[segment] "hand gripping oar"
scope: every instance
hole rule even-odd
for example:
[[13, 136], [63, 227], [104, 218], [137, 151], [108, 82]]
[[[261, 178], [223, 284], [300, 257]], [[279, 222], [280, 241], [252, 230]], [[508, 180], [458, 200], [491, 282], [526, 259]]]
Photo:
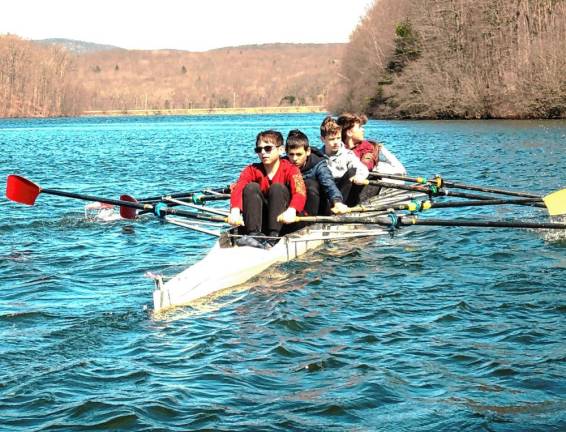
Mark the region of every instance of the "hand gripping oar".
[[526, 192], [508, 190], [477, 185], [467, 184], [445, 180], [438, 175], [433, 178], [428, 180], [423, 177], [410, 177], [401, 175], [378, 173], [369, 173], [373, 177], [401, 180], [421, 184], [432, 184], [439, 188], [445, 186], [459, 189], [463, 189], [512, 196], [531, 198], [537, 198], [543, 201], [551, 216], [566, 214], [566, 189], [559, 190], [545, 196], [535, 194]]
[[296, 218], [296, 222], [312, 222], [342, 224], [372, 224], [397, 228], [401, 226], [421, 225], [436, 226], [470, 227], [491, 228], [509, 228], [550, 229], [566, 229], [566, 223], [541, 223], [514, 221], [507, 222], [503, 221], [490, 221], [464, 220], [426, 219], [420, 220], [414, 215], [397, 215], [393, 214], [390, 216], [377, 216], [373, 217], [355, 216], [305, 216]]
[[197, 213], [174, 209], [169, 207], [136, 202], [135, 198], [126, 195], [122, 195], [120, 200], [106, 198], [51, 189], [47, 189], [41, 188], [36, 184], [26, 178], [16, 175], [9, 175], [7, 178], [6, 197], [11, 200], [20, 203], [28, 205], [34, 205], [37, 196], [41, 193], [60, 196], [82, 200], [100, 202], [113, 205], [120, 206], [120, 213], [122, 217], [129, 219], [135, 218], [136, 212], [131, 209], [143, 210], [154, 212], [157, 216], [173, 215], [217, 222], [226, 222], [226, 218], [218, 216], [205, 216]]

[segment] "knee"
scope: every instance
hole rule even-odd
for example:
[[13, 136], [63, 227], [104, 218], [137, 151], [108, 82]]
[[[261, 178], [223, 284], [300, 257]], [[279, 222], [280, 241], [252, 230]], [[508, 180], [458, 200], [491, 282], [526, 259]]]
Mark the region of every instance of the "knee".
[[244, 197], [250, 197], [255, 196], [261, 193], [260, 187], [258, 183], [252, 182], [245, 186], [243, 193]]
[[268, 194], [270, 197], [273, 196], [279, 196], [287, 194], [289, 194], [289, 190], [288, 190], [287, 186], [281, 183], [275, 183], [270, 186]]
[[345, 177], [348, 179], [356, 175], [357, 169], [353, 167], [352, 167], [348, 169], [344, 176]]
[[306, 190], [308, 198], [309, 197], [319, 197], [320, 195], [320, 187], [318, 181], [310, 179], [306, 179], [305, 182]]

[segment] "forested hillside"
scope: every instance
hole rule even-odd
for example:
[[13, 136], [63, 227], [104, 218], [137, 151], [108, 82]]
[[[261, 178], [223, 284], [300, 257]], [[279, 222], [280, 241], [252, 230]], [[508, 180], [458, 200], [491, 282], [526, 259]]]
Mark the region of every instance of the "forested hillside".
[[81, 112], [81, 103], [83, 96], [81, 88], [73, 74], [73, 63], [74, 57], [66, 50], [56, 46], [49, 46], [38, 44], [23, 40], [15, 36], [0, 36], [0, 117], [18, 117], [31, 116], [44, 117], [66, 115], [73, 115]]
[[202, 108], [257, 107], [292, 105], [320, 105], [335, 113], [346, 111], [364, 112], [375, 118], [566, 118], [566, 0], [376, 0], [353, 33], [348, 44], [279, 44], [226, 48], [205, 52], [192, 52], [167, 50], [151, 51], [65, 49], [21, 39], [15, 36], [0, 36], [0, 117], [73, 115], [89, 110], [156, 110]]
[[204, 52], [193, 52], [164, 50], [154, 51], [126, 51], [120, 50], [100, 52], [79, 56], [77, 60], [76, 76], [91, 97], [86, 102], [85, 109], [162, 109], [248, 107], [290, 105], [325, 105], [329, 90], [336, 78], [343, 47], [339, 44], [308, 45], [292, 44], [266, 45], [226, 48]]
[[75, 115], [87, 110], [108, 110], [214, 108], [294, 105], [325, 105], [330, 90], [335, 83], [344, 44], [279, 44], [226, 48], [204, 52], [161, 50], [156, 51], [102, 50], [77, 54], [61, 45], [50, 45], [24, 40], [16, 36], [0, 36], [0, 117], [13, 117]]
[[331, 110], [364, 111], [373, 117], [388, 118], [549, 118], [566, 117], [566, 0], [378, 0], [353, 34], [342, 61], [340, 92], [330, 103]]

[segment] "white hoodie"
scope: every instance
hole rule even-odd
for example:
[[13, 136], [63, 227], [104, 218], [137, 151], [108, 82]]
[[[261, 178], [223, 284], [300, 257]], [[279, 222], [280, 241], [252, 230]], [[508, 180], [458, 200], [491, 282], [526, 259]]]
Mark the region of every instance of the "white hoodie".
[[336, 154], [332, 155], [326, 155], [324, 145], [321, 149], [321, 151], [327, 159], [327, 164], [335, 179], [339, 179], [345, 174], [348, 169], [352, 168], [356, 168], [356, 176], [364, 179], [368, 177], [369, 173], [367, 168], [354, 153], [354, 152], [346, 148], [342, 142]]

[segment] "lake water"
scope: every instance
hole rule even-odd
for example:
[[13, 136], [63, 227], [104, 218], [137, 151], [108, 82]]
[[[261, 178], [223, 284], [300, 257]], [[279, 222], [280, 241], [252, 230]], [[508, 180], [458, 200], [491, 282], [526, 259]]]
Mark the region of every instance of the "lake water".
[[[421, 227], [403, 230], [395, 236], [330, 245], [295, 262], [279, 266], [240, 288], [191, 308], [181, 308], [157, 320], [151, 313], [152, 282], [144, 277], [145, 271], [174, 275], [204, 255], [214, 241], [210, 237], [149, 218], [138, 222], [95, 223], [84, 220], [84, 202], [42, 194], [33, 208], [0, 200], [0, 430], [155, 430], [442, 431], [557, 431], [566, 429], [566, 295], [566, 236], [531, 230]], [[42, 187], [115, 198], [124, 193], [140, 196], [224, 186], [234, 180], [244, 165], [254, 160], [254, 138], [260, 130], [274, 128], [284, 133], [299, 127], [317, 144], [322, 115], [305, 115], [53, 119], [45, 120], [0, 120], [0, 179], [13, 172], [28, 177]], [[566, 121], [395, 122], [370, 120], [365, 135], [382, 141], [401, 158], [411, 175], [441, 174], [447, 179], [518, 189], [544, 194], [566, 187]], [[430, 216], [533, 221], [548, 220], [543, 210], [529, 207], [502, 207], [433, 211]]]

